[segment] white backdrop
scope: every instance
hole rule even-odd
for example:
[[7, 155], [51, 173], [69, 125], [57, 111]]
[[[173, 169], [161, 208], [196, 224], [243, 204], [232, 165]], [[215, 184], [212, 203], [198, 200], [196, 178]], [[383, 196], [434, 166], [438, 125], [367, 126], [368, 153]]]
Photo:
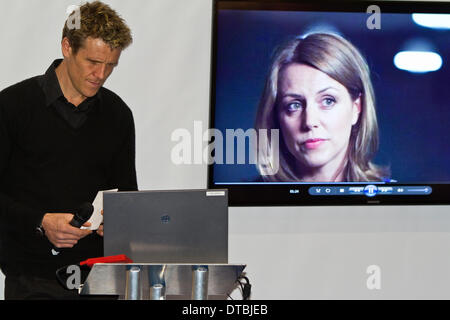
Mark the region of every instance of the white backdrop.
[[[450, 298], [450, 253], [450, 214], [448, 206], [412, 207], [299, 207], [277, 208], [230, 208], [229, 263], [247, 263], [246, 273], [253, 285], [253, 299], [375, 299]], [[202, 121], [206, 130], [209, 107], [209, 81], [212, 3], [208, 0], [138, 0], [122, 1], [104, 0], [122, 15], [133, 31], [134, 44], [123, 53], [118, 67], [105, 85], [121, 96], [133, 110], [136, 124], [138, 184], [141, 190], [160, 189], [206, 188], [206, 165], [176, 165], [171, 162], [170, 153], [175, 143], [171, 141], [171, 133], [178, 128], [185, 128], [192, 132], [194, 120]], [[25, 78], [43, 73], [54, 59], [60, 57], [60, 37], [67, 7], [78, 2], [73, 0], [0, 0], [0, 44], [0, 90]], [[369, 289], [367, 268], [373, 264], [379, 267], [380, 289]], [[3, 277], [0, 276], [0, 298], [3, 297]], [[232, 296], [240, 298], [236, 290]]]

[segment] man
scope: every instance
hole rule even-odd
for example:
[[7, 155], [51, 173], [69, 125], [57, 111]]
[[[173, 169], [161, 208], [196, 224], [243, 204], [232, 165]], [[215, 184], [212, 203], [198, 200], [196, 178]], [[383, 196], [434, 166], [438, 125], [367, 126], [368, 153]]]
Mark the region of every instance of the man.
[[[114, 10], [100, 1], [84, 4], [77, 10], [79, 21], [78, 28], [70, 28], [70, 23], [65, 23], [61, 45], [64, 59], [54, 61], [44, 75], [25, 80], [0, 92], [0, 266], [5, 275], [5, 299], [54, 299], [77, 298], [77, 292], [66, 290], [56, 281], [55, 272], [60, 267], [76, 264], [86, 259], [103, 255], [102, 227], [96, 232], [74, 228], [69, 224], [76, 209], [83, 203], [93, 201], [98, 191], [111, 189], [128, 190], [137, 190], [135, 166], [135, 133], [132, 113], [125, 103], [114, 93], [102, 86], [118, 64], [121, 53], [132, 41], [130, 29]], [[52, 248], [59, 248], [60, 254], [52, 254]]]

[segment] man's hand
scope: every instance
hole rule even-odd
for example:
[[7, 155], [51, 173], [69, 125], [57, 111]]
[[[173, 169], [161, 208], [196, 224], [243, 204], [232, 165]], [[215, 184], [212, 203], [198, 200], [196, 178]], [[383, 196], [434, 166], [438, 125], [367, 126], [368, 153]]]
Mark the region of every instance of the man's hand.
[[[73, 214], [67, 213], [46, 213], [42, 221], [42, 226], [45, 230], [45, 234], [50, 242], [57, 248], [71, 248], [76, 245], [79, 240], [93, 232], [90, 230], [76, 228], [70, 225], [70, 221], [73, 219]], [[87, 222], [83, 226], [88, 228], [91, 224]]]

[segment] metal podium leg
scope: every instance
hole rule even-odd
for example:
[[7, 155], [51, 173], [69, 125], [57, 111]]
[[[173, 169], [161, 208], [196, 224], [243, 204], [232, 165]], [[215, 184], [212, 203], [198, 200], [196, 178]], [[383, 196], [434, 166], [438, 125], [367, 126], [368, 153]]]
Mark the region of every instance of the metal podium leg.
[[165, 287], [161, 284], [154, 284], [154, 285], [150, 287], [150, 300], [165, 300]]
[[194, 268], [193, 272], [192, 295], [192, 300], [207, 300], [208, 298], [208, 278], [209, 274], [208, 269], [207, 267], [199, 266], [201, 267]]
[[141, 296], [140, 291], [140, 268], [137, 266], [132, 266], [127, 272], [126, 290], [125, 297], [126, 300], [140, 300]]

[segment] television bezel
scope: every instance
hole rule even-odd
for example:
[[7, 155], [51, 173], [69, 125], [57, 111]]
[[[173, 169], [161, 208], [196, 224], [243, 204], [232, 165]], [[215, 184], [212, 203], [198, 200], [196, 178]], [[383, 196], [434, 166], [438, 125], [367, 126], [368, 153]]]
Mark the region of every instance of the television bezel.
[[[229, 206], [332, 206], [343, 205], [347, 206], [370, 205], [446, 205], [450, 204], [450, 182], [434, 184], [420, 183], [416, 184], [406, 183], [391, 183], [381, 186], [428, 186], [432, 188], [432, 193], [428, 195], [383, 195], [371, 197], [364, 195], [328, 195], [313, 196], [308, 193], [308, 188], [322, 186], [345, 187], [349, 184], [330, 183], [308, 184], [285, 183], [281, 184], [262, 184], [257, 182], [249, 184], [214, 184], [214, 163], [208, 164], [207, 175], [207, 185], [209, 189], [228, 189], [229, 199]], [[254, 10], [305, 11], [353, 12], [366, 13], [369, 5], [378, 5], [383, 13], [450, 13], [450, 3], [446, 2], [412, 1], [308, 1], [282, 0], [283, 1], [264, 0], [243, 1], [239, 0], [213, 0], [211, 46], [211, 58], [209, 114], [209, 129], [214, 128], [215, 112], [216, 88], [215, 84], [217, 63], [217, 30], [218, 13], [220, 9]], [[291, 190], [299, 190], [298, 193], [290, 193]]]

